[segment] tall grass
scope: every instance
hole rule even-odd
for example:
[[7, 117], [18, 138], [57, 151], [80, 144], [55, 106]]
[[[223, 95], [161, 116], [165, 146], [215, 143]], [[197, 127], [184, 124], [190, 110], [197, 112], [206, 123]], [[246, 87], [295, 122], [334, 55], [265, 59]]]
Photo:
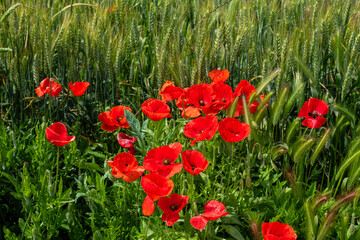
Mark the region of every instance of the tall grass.
[[[182, 87], [201, 82], [209, 82], [208, 72], [216, 68], [229, 69], [231, 78], [226, 82], [235, 87], [241, 79], [247, 79], [258, 88], [257, 95], [266, 94], [271, 101], [262, 103], [256, 113], [251, 114], [244, 104], [245, 116], [241, 118], [251, 126], [250, 140], [234, 147], [234, 164], [228, 173], [227, 147], [218, 135], [211, 143], [198, 146], [211, 163], [211, 170], [195, 179], [198, 197], [194, 201], [203, 202], [202, 193], [222, 200], [231, 210], [232, 216], [222, 221], [223, 225], [208, 233], [213, 236], [251, 239], [250, 224], [260, 225], [263, 220], [282, 221], [294, 226], [300, 239], [360, 239], [360, 228], [357, 222], [360, 167], [359, 139], [360, 23], [359, 15], [360, 5], [357, 0], [281, 0], [228, 1], [220, 0], [149, 1], [144, 0], [94, 1], [14, 1], [2, 0], [0, 11], [0, 84], [1, 109], [0, 142], [0, 191], [2, 215], [0, 221], [4, 226], [0, 231], [7, 238], [64, 238], [123, 239], [168, 238], [169, 234], [175, 238], [203, 237], [189, 226], [189, 214], [184, 216], [184, 223], [171, 229], [161, 227], [161, 218], [145, 218], [140, 212], [143, 194], [137, 182], [127, 185], [114, 180], [106, 164], [119, 150], [113, 134], [104, 133], [96, 123], [98, 113], [120, 104], [130, 106], [138, 118], [141, 103], [147, 98], [158, 98], [158, 90], [167, 79]], [[179, 118], [164, 122], [155, 134], [153, 123], [146, 121], [128, 133], [142, 135], [144, 143], [140, 155], [144, 155], [154, 144], [152, 135], [157, 136], [159, 146], [176, 141], [186, 142], [181, 130], [186, 120]], [[64, 121], [78, 140], [61, 153], [59, 183], [55, 184], [53, 160], [57, 153], [45, 139], [44, 133], [47, 122]], [[34, 90], [45, 77], [52, 77], [66, 88], [69, 82], [88, 81], [91, 85], [79, 103], [65, 91], [57, 99], [37, 98]], [[302, 105], [310, 97], [322, 98], [330, 106], [325, 129], [307, 131], [296, 117]], [[186, 179], [175, 179], [184, 184], [178, 189], [181, 194], [186, 194]], [[224, 190], [224, 182], [231, 185]]]

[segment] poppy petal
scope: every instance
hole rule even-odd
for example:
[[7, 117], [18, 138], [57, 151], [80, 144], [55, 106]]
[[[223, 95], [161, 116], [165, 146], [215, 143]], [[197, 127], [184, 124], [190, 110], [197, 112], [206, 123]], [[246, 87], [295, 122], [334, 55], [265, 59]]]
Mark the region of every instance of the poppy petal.
[[155, 206], [153, 200], [148, 196], [146, 196], [142, 205], [142, 212], [145, 216], [149, 216], [152, 215], [155, 209]]
[[208, 221], [207, 219], [201, 216], [195, 216], [190, 219], [190, 223], [195, 229], [200, 230], [204, 229], [205, 228]]

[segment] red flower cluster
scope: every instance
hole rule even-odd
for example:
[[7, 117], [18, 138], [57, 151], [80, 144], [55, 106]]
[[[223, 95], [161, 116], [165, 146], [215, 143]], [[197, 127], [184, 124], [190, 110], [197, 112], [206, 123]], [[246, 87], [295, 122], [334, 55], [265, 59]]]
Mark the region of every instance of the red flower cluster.
[[119, 106], [113, 107], [110, 111], [106, 112], [102, 112], [98, 115], [98, 119], [104, 124], [100, 127], [106, 131], [114, 131], [118, 129], [119, 127], [124, 128], [128, 128], [130, 127], [125, 117], [125, 110], [132, 111], [129, 107], [123, 106]]
[[277, 222], [268, 223], [264, 222], [262, 225], [262, 232], [264, 240], [296, 240], [297, 236], [295, 232], [292, 227], [286, 224]]
[[204, 229], [208, 221], [212, 221], [217, 219], [223, 216], [225, 216], [230, 212], [225, 211], [225, 207], [224, 204], [220, 202], [215, 200], [211, 200], [206, 203], [204, 207], [205, 213], [204, 213], [199, 216], [192, 217], [190, 220], [191, 225], [195, 228], [195, 229], [200, 230]]
[[[46, 78], [41, 82], [39, 87], [35, 89], [35, 91], [38, 96], [38, 97], [42, 97], [46, 94], [51, 94], [51, 97], [58, 97], [60, 92], [62, 91], [62, 87], [60, 83], [59, 85], [57, 82], [50, 80], [50, 78]], [[51, 84], [51, 89], [50, 87]]]
[[322, 116], [327, 114], [329, 110], [328, 105], [322, 100], [315, 98], [310, 98], [309, 101], [306, 101], [303, 106], [300, 110], [298, 117], [305, 118], [305, 120], [303, 120], [302, 125], [311, 128], [319, 128], [325, 124], [326, 120], [326, 119]]

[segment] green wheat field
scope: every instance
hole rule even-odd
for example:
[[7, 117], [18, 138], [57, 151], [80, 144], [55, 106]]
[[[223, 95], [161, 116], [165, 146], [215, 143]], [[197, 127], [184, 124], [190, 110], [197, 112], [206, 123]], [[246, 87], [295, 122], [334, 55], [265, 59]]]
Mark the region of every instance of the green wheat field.
[[[360, 1], [354, 0], [73, 0], [0, 0], [0, 239], [197, 239], [278, 240], [286, 238], [269, 238], [262, 228], [264, 222], [279, 222], [288, 224], [295, 231], [298, 240], [360, 240], [360, 234], [360, 120]], [[246, 80], [257, 89], [250, 100], [260, 103], [256, 112], [251, 112], [244, 102], [244, 113], [235, 119], [248, 124], [252, 131], [247, 138], [235, 143], [227, 143], [218, 132], [209, 140], [199, 141], [193, 147], [189, 138], [184, 135], [184, 127], [191, 119], [183, 117], [174, 101], [167, 103], [171, 110], [172, 117], [153, 122], [142, 110], [141, 104], [148, 99], [160, 99], [159, 91], [168, 80], [183, 89], [201, 83], [212, 83], [209, 72], [215, 69], [226, 69], [231, 73], [226, 83], [234, 90], [241, 80]], [[143, 202], [147, 195], [142, 186], [142, 180], [149, 172], [131, 183], [116, 177], [108, 163], [118, 154], [129, 151], [119, 145], [117, 135], [121, 132], [137, 138], [135, 145], [137, 161], [140, 167], [149, 150], [177, 142], [182, 143], [182, 150], [199, 150], [209, 162], [208, 168], [198, 175], [191, 175], [183, 169], [170, 179], [175, 184], [172, 193], [189, 196], [189, 201], [179, 213], [180, 218], [173, 226], [167, 226], [162, 219], [163, 212], [155, 201], [155, 212], [149, 216], [143, 215]], [[321, 99], [329, 106], [325, 124], [319, 128], [304, 127], [298, 112], [311, 97]], [[124, 112], [130, 128], [120, 128], [112, 132], [104, 131], [98, 115], [120, 105], [130, 107], [133, 113]], [[222, 202], [230, 214], [208, 222], [204, 230], [196, 230], [189, 220], [204, 213], [204, 205], [211, 200]], [[62, 122], [76, 139], [65, 146], [57, 147], [47, 140], [46, 129], [55, 122]], [[46, 77], [63, 86], [59, 97], [38, 97], [35, 90]], [[75, 98], [69, 89], [69, 82], [90, 82], [84, 95]], [[232, 109], [216, 114], [218, 121], [233, 114]], [[259, 95], [266, 95], [267, 101], [259, 102]], [[177, 164], [185, 160], [179, 156]]]

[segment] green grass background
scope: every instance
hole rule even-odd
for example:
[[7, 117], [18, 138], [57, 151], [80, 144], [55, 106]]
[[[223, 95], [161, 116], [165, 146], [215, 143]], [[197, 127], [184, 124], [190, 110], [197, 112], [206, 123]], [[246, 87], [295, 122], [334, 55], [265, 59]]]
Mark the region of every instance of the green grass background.
[[[301, 239], [359, 239], [357, 197], [351, 198], [354, 191], [357, 195], [360, 161], [359, 143], [360, 64], [360, 3], [355, 0], [238, 0], [228, 1], [218, 0], [150, 1], [144, 0], [94, 1], [18, 1], [0, 0], [0, 112], [1, 116], [0, 163], [0, 238], [70, 238], [74, 239], [163, 238], [218, 237], [223, 238], [254, 239], [248, 228], [253, 221], [260, 227], [262, 221], [281, 221], [292, 225]], [[137, 183], [127, 185], [111, 178], [106, 162], [120, 150], [115, 140], [116, 135], [103, 132], [96, 117], [99, 113], [117, 105], [129, 105], [139, 119], [145, 120], [140, 111], [141, 102], [149, 98], [157, 98], [159, 88], [168, 79], [183, 87], [202, 82], [210, 82], [207, 73], [216, 68], [230, 70], [228, 83], [234, 88], [241, 79], [247, 79], [263, 93], [271, 96], [270, 106], [253, 115], [248, 114], [242, 119], [252, 126], [252, 134], [249, 142], [236, 145], [231, 179], [232, 185], [224, 192], [223, 184], [228, 181], [228, 157], [223, 156], [228, 148], [219, 136], [210, 143], [199, 146], [208, 159], [212, 159], [213, 167], [206, 176], [194, 178], [198, 185], [196, 201], [202, 206], [207, 196], [223, 201], [231, 210], [231, 216], [205, 234], [194, 231], [186, 222], [190, 216], [183, 216], [184, 222], [173, 228], [165, 228], [162, 224], [159, 210], [150, 223], [140, 212], [144, 194]], [[296, 118], [302, 103], [310, 97], [322, 98], [330, 107], [326, 127], [317, 131], [306, 130]], [[56, 120], [65, 123], [71, 133], [77, 136], [77, 142], [67, 146], [61, 150], [59, 191], [54, 191], [54, 173], [57, 151], [45, 138], [45, 128]], [[45, 77], [53, 77], [66, 88], [69, 82], [87, 81], [91, 84], [84, 97], [74, 99], [65, 88], [59, 99], [37, 98], [34, 90]], [[144, 121], [141, 127], [149, 148], [153, 147], [152, 136], [157, 136], [158, 146], [177, 141], [186, 141], [180, 130], [186, 121], [176, 117], [154, 130], [153, 123]], [[316, 202], [326, 194], [328, 201], [318, 208]], [[186, 186], [176, 189], [186, 194]], [[187, 182], [182, 175], [178, 182]], [[146, 149], [138, 155], [144, 156]]]

